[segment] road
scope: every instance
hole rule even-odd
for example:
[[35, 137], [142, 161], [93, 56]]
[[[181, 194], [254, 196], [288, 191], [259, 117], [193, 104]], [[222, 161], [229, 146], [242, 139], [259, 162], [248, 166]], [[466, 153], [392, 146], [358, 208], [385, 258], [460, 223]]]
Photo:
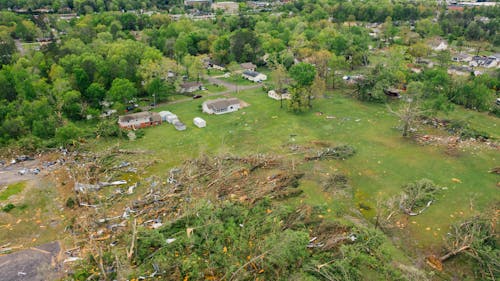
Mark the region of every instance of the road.
[[[221, 92], [202, 95], [205, 97], [211, 97], [225, 95], [241, 91], [258, 88], [262, 86], [262, 85], [258, 83], [251, 85], [245, 85], [243, 86], [231, 83], [224, 80], [220, 79], [222, 76], [206, 76], [204, 77], [210, 84], [223, 85], [227, 90]], [[175, 104], [190, 101], [194, 99], [188, 97], [188, 98], [173, 101], [169, 101], [156, 104], [159, 106], [171, 104]], [[149, 110], [154, 107], [148, 106], [144, 106], [140, 108], [143, 110]]]

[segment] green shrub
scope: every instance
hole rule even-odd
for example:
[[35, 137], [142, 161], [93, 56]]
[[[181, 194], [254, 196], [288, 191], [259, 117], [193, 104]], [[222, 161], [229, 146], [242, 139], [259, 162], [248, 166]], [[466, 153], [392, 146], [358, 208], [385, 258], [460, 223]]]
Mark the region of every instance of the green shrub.
[[7, 213], [11, 211], [11, 210], [15, 208], [15, 205], [11, 203], [10, 203], [6, 205], [2, 208], [2, 211]]

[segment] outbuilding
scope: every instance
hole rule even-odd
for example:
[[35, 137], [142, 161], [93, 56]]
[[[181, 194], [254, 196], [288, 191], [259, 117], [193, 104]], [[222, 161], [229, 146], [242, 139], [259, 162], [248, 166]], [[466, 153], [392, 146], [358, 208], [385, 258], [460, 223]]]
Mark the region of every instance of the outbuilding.
[[187, 129], [186, 128], [185, 124], [178, 120], [177, 120], [173, 122], [174, 127], [179, 131], [183, 131]]
[[194, 125], [198, 127], [198, 128], [202, 128], [206, 127], [206, 121], [203, 119], [199, 117], [195, 117], [193, 120]]

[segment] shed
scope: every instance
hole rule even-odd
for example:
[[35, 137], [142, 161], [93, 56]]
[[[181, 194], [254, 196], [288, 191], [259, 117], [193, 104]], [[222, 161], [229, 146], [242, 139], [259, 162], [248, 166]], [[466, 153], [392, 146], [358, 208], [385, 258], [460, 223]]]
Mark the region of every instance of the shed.
[[170, 114], [166, 117], [166, 121], [171, 124], [176, 120], [180, 119], [178, 117], [178, 116], [172, 113]]
[[[169, 115], [170, 116], [175, 116], [176, 118], [175, 114], [171, 113], [173, 112], [167, 111], [163, 111], [159, 112], [159, 113], [161, 117], [162, 121], [167, 121]], [[171, 123], [170, 121], [169, 123]]]
[[186, 128], [185, 124], [178, 120], [177, 120], [173, 122], [174, 127], [178, 130], [181, 131], [186, 130]]
[[199, 128], [207, 127], [206, 126], [206, 121], [203, 119], [199, 117], [195, 117], [193, 120], [194, 125], [195, 125]]

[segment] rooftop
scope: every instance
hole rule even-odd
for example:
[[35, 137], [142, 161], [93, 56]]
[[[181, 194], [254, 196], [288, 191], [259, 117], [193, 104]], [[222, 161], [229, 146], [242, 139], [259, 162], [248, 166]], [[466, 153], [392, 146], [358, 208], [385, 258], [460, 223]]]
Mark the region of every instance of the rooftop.
[[215, 111], [216, 111], [227, 108], [228, 107], [231, 105], [239, 104], [240, 102], [240, 100], [236, 98], [230, 98], [228, 99], [221, 99], [211, 100], [205, 101], [206, 106], [211, 109]]
[[252, 77], [257, 77], [260, 73], [255, 71], [246, 70], [242, 73], [244, 74]]

